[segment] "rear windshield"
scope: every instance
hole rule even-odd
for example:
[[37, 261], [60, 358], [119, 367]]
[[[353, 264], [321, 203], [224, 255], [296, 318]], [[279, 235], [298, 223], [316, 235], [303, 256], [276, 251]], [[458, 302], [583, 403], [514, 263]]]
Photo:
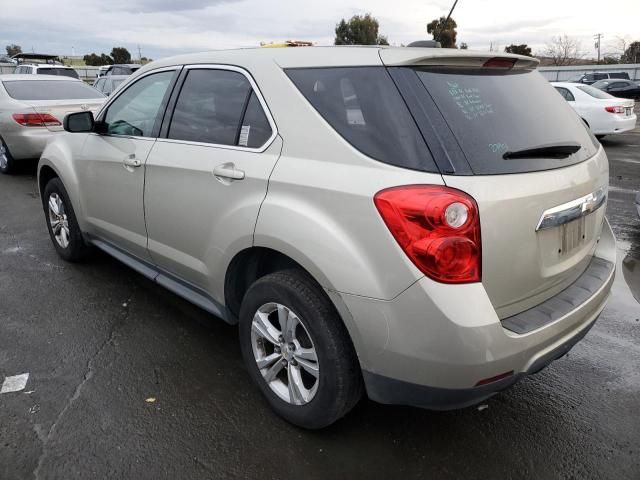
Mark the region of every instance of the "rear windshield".
[[340, 67], [336, 68], [314, 68], [288, 69], [286, 73], [300, 91], [327, 122], [348, 142], [367, 156], [386, 163], [416, 170], [437, 172], [437, 168], [421, 135], [403, 99], [386, 69], [382, 67]]
[[586, 85], [584, 86], [577, 86], [578, 89], [597, 99], [607, 99], [614, 98], [613, 96], [597, 88], [590, 86]]
[[53, 80], [27, 80], [17, 81], [4, 81], [3, 85], [10, 97], [17, 100], [55, 100], [104, 98], [104, 95], [95, 89], [79, 81]]
[[[474, 174], [494, 174], [527, 172], [551, 169], [578, 163], [594, 155], [597, 150], [596, 143], [572, 108], [555, 92], [553, 87], [536, 71], [524, 70], [464, 69], [442, 68], [420, 68], [414, 70], [426, 89], [424, 95], [430, 95], [456, 138]], [[511, 153], [553, 145], [579, 144], [581, 149], [565, 158], [553, 158], [536, 156], [525, 158], [503, 158], [507, 152]]]
[[73, 78], [79, 78], [78, 74], [75, 70], [68, 68], [70, 69], [63, 68], [48, 67], [44, 68], [37, 68], [37, 74], [56, 75], [61, 76], [65, 76]]

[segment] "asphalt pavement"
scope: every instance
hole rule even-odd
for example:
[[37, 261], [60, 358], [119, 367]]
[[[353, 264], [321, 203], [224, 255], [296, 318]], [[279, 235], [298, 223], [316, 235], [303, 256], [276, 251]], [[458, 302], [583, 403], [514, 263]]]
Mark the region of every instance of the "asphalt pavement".
[[608, 217], [619, 241], [618, 271], [611, 298], [595, 327], [567, 356], [478, 407], [450, 412], [433, 412], [416, 408], [383, 406], [364, 399], [350, 415], [324, 431], [312, 432], [296, 429], [275, 416], [252, 385], [242, 363], [236, 330], [100, 253], [84, 264], [70, 265], [58, 258], [49, 240], [36, 187], [34, 164], [13, 176], [0, 175], [0, 383], [5, 377], [29, 373], [26, 387], [18, 392], [0, 394], [0, 479], [292, 479], [462, 478], [469, 479], [640, 479], [640, 222], [633, 204], [634, 193], [640, 188], [640, 131], [603, 139], [612, 167]]

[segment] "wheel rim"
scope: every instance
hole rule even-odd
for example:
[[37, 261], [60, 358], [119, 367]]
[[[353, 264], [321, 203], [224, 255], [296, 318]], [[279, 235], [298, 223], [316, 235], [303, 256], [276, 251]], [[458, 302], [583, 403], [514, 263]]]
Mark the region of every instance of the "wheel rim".
[[52, 233], [56, 241], [62, 248], [66, 248], [69, 244], [70, 233], [66, 211], [64, 203], [61, 198], [57, 193], [53, 193], [49, 196], [48, 205], [49, 220]]
[[300, 318], [290, 308], [278, 303], [267, 303], [260, 307], [255, 314], [252, 321], [251, 340], [254, 357], [259, 370], [268, 386], [280, 398], [289, 404], [302, 405], [309, 403], [317, 393], [319, 381], [319, 364], [315, 347], [307, 330]]
[[6, 147], [0, 141], [0, 168], [4, 169], [7, 167], [8, 163], [8, 159]]

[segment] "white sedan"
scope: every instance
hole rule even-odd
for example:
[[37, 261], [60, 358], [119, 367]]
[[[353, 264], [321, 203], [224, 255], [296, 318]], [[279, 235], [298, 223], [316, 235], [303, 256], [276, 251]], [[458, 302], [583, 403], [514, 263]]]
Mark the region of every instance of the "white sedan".
[[634, 100], [617, 98], [591, 86], [582, 84], [559, 82], [551, 82], [557, 91], [564, 97], [597, 137], [626, 132], [635, 128], [637, 117], [634, 113]]

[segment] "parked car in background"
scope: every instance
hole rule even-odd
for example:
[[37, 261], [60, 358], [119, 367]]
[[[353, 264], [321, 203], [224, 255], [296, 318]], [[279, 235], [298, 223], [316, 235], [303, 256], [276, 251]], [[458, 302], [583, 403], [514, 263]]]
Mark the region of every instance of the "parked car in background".
[[24, 159], [39, 158], [48, 140], [63, 130], [62, 121], [67, 113], [78, 111], [87, 111], [96, 112], [104, 102], [105, 96], [81, 81], [59, 76], [0, 74], [0, 173], [10, 173], [15, 168], [16, 162]]
[[108, 96], [121, 84], [130, 77], [127, 75], [111, 75], [99, 77], [94, 83], [93, 86], [99, 91]]
[[590, 85], [585, 85], [563, 82], [552, 82], [552, 84], [577, 113], [596, 136], [600, 138], [607, 135], [626, 132], [635, 129], [637, 117], [634, 111], [634, 100], [620, 99]]
[[150, 63], [111, 96], [96, 118], [89, 111], [66, 115], [66, 133], [49, 143], [39, 162], [38, 183], [52, 244], [62, 258], [78, 262], [94, 244], [151, 279], [232, 324], [239, 323], [240, 345], [248, 373], [275, 411], [292, 423], [309, 428], [325, 427], [347, 413], [365, 392], [377, 402], [442, 409], [461, 408], [481, 401], [561, 357], [589, 331], [603, 309], [614, 278], [616, 247], [605, 213], [609, 175], [606, 153], [580, 120], [536, 70], [537, 59], [509, 54], [437, 48], [312, 47], [247, 49], [178, 56]]
[[591, 85], [611, 95], [617, 97], [637, 100], [640, 99], [640, 84], [630, 80], [600, 80]]
[[108, 66], [104, 74], [105, 75], [126, 75], [124, 76], [130, 75], [142, 67], [142, 65], [138, 64], [116, 64]]
[[98, 67], [97, 78], [99, 78], [105, 75], [106, 71], [109, 69], [109, 65], [106, 65]]
[[590, 85], [600, 80], [615, 79], [624, 79], [628, 80], [629, 76], [627, 72], [596, 72], [592, 73], [587, 73], [575, 76], [568, 80], [568, 82], [576, 83], [580, 83]]
[[27, 74], [50, 75], [57, 75], [79, 79], [78, 73], [72, 68], [64, 65], [58, 61], [57, 55], [20, 53], [11, 57], [17, 61], [17, 65], [14, 74]]

